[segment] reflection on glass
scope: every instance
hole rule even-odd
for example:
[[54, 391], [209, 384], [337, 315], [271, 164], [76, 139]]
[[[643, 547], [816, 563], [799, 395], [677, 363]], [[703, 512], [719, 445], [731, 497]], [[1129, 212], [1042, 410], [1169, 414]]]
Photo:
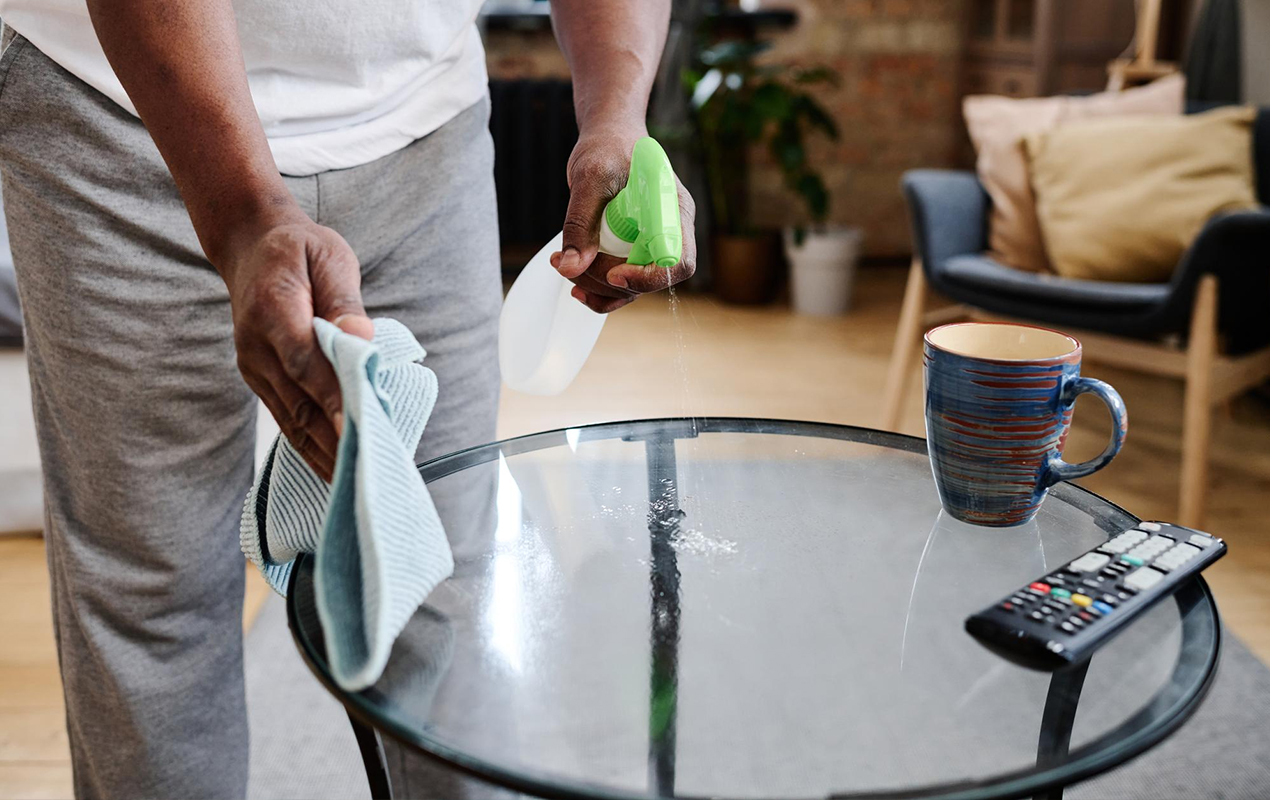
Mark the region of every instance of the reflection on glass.
[[495, 536], [496, 548], [491, 586], [491, 597], [486, 615], [490, 644], [503, 658], [511, 671], [518, 673], [522, 670], [522, 619], [523, 595], [519, 559], [515, 544], [520, 536], [523, 520], [523, 497], [507, 466], [505, 456], [500, 452], [498, 483], [496, 498], [498, 518]]
[[[413, 625], [428, 624], [427, 640], [399, 642], [380, 698], [373, 701], [424, 739], [542, 786], [595, 786], [626, 796], [653, 796], [669, 775], [648, 768], [674, 763], [675, 794], [740, 798], [826, 796], [839, 792], [873, 793], [987, 778], [1034, 766], [1050, 676], [1017, 668], [984, 649], [962, 629], [965, 616], [1102, 541], [1131, 522], [1116, 509], [1070, 486], [1058, 487], [1029, 526], [1005, 530], [975, 528], [941, 516], [928, 461], [912, 439], [826, 426], [753, 421], [743, 430], [712, 430], [705, 420], [696, 438], [684, 438], [684, 424], [654, 421], [577, 429], [497, 445], [423, 470], [456, 549], [456, 575], [437, 588]], [[1083, 688], [1071, 745], [1082, 747], [1139, 716], [1154, 694], [1168, 686], [1180, 653], [1181, 633], [1176, 607], [1161, 603], [1097, 654]], [[665, 507], [670, 486], [679, 487], [684, 523], [650, 531], [649, 511]], [[428, 703], [428, 681], [407, 682], [414, 674], [441, 675], [435, 697]], [[679, 612], [673, 637], [653, 627], [670, 621], [672, 607]], [[674, 640], [674, 682], [668, 655], [657, 646]], [[676, 586], [658, 585], [657, 576], [672, 574]], [[427, 620], [431, 609], [452, 628]]]

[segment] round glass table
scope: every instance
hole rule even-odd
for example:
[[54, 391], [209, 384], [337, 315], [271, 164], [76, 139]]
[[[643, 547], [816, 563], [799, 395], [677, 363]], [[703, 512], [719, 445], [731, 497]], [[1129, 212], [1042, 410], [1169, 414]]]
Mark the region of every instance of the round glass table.
[[816, 798], [879, 797], [998, 798], [1061, 794], [1061, 787], [1116, 766], [1164, 739], [1197, 707], [1214, 673], [1219, 649], [1218, 611], [1199, 577], [1149, 611], [1082, 665], [1056, 673], [1031, 672], [994, 656], [963, 630], [965, 617], [1138, 521], [1124, 510], [1074, 485], [1057, 485], [1033, 522], [1008, 530], [969, 526], [941, 513], [922, 440], [865, 429], [791, 421], [697, 418], [603, 424], [525, 436], [452, 454], [420, 466], [454, 547], [455, 573], [429, 596], [398, 640], [381, 681], [361, 693], [342, 692], [331, 681], [314, 604], [312, 558], [301, 557], [288, 591], [292, 635], [315, 673], [349, 710], [376, 795], [384, 791], [368, 726], [465, 772], [531, 795], [572, 798]]

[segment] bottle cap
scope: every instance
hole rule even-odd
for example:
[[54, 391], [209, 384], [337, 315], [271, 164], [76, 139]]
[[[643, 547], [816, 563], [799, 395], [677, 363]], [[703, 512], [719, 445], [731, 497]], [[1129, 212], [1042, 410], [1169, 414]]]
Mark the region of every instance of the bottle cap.
[[677, 186], [673, 170], [664, 149], [650, 136], [639, 140], [634, 147], [627, 185], [607, 206], [605, 213], [609, 227], [616, 236], [633, 245], [627, 262], [637, 264], [654, 264], [667, 269], [678, 264], [682, 251], [682, 233]]

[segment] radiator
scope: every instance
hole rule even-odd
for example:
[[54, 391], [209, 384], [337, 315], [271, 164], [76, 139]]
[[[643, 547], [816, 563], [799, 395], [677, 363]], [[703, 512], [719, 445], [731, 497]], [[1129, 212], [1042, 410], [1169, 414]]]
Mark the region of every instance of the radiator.
[[569, 198], [566, 174], [567, 161], [577, 138], [577, 127], [573, 109], [571, 83], [557, 80], [491, 81], [491, 131], [495, 148], [495, 174], [501, 241], [508, 261], [524, 264], [526, 251], [530, 254], [555, 236], [561, 229]]

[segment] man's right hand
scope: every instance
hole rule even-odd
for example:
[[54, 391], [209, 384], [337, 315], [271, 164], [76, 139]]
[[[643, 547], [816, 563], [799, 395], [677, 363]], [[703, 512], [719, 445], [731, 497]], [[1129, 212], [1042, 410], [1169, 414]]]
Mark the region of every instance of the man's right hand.
[[318, 346], [312, 320], [316, 316], [333, 322], [346, 332], [371, 340], [374, 326], [364, 311], [360, 291], [360, 266], [354, 252], [340, 235], [296, 212], [286, 220], [236, 235], [216, 264], [229, 288], [239, 369], [250, 388], [263, 400], [287, 438], [323, 480], [331, 480], [343, 421], [340, 389], [335, 373]]

